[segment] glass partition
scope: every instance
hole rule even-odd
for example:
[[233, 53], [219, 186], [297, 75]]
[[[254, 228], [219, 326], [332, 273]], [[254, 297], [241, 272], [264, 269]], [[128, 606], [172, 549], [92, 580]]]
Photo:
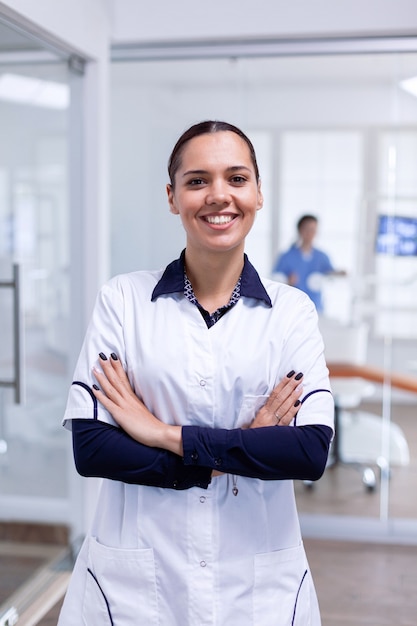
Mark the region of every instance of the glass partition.
[[[59, 416], [63, 413], [68, 382], [67, 364], [69, 311], [69, 249], [67, 163], [67, 146], [69, 93], [66, 63], [10, 64], [0, 62], [0, 125], [2, 140], [0, 147], [0, 279], [3, 285], [1, 292], [1, 344], [7, 346], [0, 359], [2, 381], [1, 394], [1, 429], [2, 451], [0, 459], [2, 509], [9, 517], [13, 511], [22, 508], [25, 499], [50, 502], [52, 508], [67, 497], [66, 437], [59, 424]], [[14, 347], [16, 326], [20, 329], [21, 371], [21, 398], [16, 402], [14, 387], [6, 383], [14, 381], [15, 360]], [[13, 301], [15, 289], [21, 291], [19, 311], [14, 309]], [[19, 286], [13, 283], [13, 266], [19, 269]]]
[[[70, 247], [71, 225], [78, 216], [77, 208], [70, 213], [69, 186], [70, 173], [75, 196], [78, 183], [69, 155], [75, 152], [77, 123], [73, 119], [71, 106], [77, 103], [73, 87], [83, 79], [68, 68], [67, 54], [13, 26], [0, 14], [0, 345], [0, 481], [0, 623], [32, 623], [41, 618], [46, 592], [61, 593], [65, 587], [67, 574], [62, 555], [64, 546], [69, 541], [69, 527], [76, 518], [75, 505], [79, 500], [75, 492], [71, 440], [61, 426], [73, 365], [72, 351], [69, 338], [74, 336], [74, 313], [82, 304], [75, 289], [70, 298], [70, 276], [72, 269]], [[82, 161], [77, 150], [77, 166]]]
[[[175, 139], [191, 123], [210, 118], [224, 119], [242, 127], [253, 139], [259, 157], [266, 201], [257, 221], [257, 229], [248, 239], [248, 254], [260, 273], [271, 277], [274, 260], [295, 238], [295, 222], [304, 213], [313, 213], [320, 219], [317, 246], [327, 251], [336, 267], [346, 270], [345, 276], [322, 279], [326, 310], [320, 319], [338, 408], [338, 435], [332, 449], [331, 462], [318, 484], [296, 483], [296, 493], [303, 524], [318, 529], [318, 519], [327, 533], [335, 518], [346, 521], [341, 534], [364, 522], [375, 522], [385, 529], [387, 519], [403, 523], [417, 536], [417, 500], [413, 497], [417, 463], [417, 342], [415, 322], [417, 310], [417, 266], [415, 222], [417, 218], [417, 97], [404, 89], [403, 80], [417, 75], [417, 53], [373, 55], [203, 59], [113, 62], [112, 71], [112, 180], [112, 273], [163, 266], [178, 255], [185, 241], [177, 219], [169, 214], [165, 195], [166, 161]], [[399, 254], [395, 243], [399, 237], [408, 254]]]

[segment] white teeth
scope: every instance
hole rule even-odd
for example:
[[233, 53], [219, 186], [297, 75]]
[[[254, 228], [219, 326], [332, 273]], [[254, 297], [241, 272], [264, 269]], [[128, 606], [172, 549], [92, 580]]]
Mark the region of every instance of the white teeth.
[[232, 216], [221, 215], [217, 215], [215, 216], [206, 216], [206, 221], [212, 224], [226, 224], [231, 222], [233, 218]]

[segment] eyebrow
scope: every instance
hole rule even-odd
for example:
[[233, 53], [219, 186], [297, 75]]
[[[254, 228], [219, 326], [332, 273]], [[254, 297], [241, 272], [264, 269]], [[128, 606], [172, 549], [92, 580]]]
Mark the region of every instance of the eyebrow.
[[[245, 170], [249, 172], [252, 170], [248, 167], [243, 165], [234, 165], [236, 166], [231, 166], [226, 168], [226, 171], [232, 173], [238, 171], [240, 171]], [[209, 171], [205, 170], [200, 170], [196, 169], [198, 170], [189, 170], [185, 172], [182, 176], [185, 177], [191, 175], [202, 175], [209, 174]]]

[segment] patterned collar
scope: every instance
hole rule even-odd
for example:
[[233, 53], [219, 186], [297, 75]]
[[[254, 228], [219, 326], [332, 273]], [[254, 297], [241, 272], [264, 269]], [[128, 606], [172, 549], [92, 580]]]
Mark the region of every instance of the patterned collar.
[[198, 308], [205, 321], [208, 328], [212, 326], [237, 303], [240, 297], [241, 287], [241, 278], [240, 276], [233, 290], [232, 294], [228, 303], [218, 308], [212, 313], [210, 313], [200, 305], [195, 295], [191, 282], [184, 271], [184, 294], [187, 299]]
[[[161, 278], [155, 287], [152, 294], [151, 300], [154, 301], [160, 296], [172, 293], [185, 293], [185, 250], [183, 250], [179, 259], [175, 260], [167, 266]], [[273, 306], [269, 296], [264, 287], [257, 272], [248, 259], [246, 253], [244, 256], [244, 265], [240, 279], [240, 296], [252, 298], [262, 301], [269, 307]]]

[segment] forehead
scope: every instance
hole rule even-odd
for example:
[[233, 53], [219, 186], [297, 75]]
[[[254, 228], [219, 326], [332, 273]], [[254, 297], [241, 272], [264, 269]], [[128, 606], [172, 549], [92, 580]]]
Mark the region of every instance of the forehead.
[[231, 131], [220, 131], [215, 133], [206, 134], [195, 137], [186, 143], [184, 147], [181, 160], [183, 169], [205, 169], [211, 165], [221, 164], [226, 167], [240, 165], [253, 168], [249, 147], [243, 138]]
[[312, 230], [317, 228], [317, 222], [316, 222], [313, 220], [307, 220], [301, 224], [300, 229], [303, 230]]

